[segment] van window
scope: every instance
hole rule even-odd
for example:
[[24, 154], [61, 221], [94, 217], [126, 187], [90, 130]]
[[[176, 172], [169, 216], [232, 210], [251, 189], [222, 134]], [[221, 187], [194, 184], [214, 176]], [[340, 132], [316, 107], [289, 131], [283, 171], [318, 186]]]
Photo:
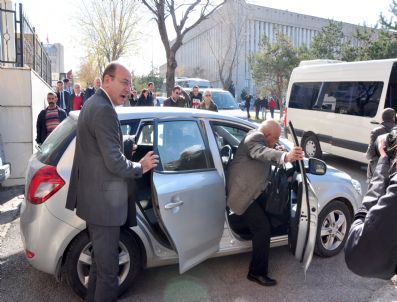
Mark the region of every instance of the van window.
[[383, 87], [383, 82], [320, 82], [316, 83], [294, 83], [289, 104], [290, 108], [313, 110], [317, 110], [342, 114], [370, 117], [375, 117], [377, 111]]
[[315, 104], [320, 90], [321, 84], [320, 82], [316, 83], [294, 83], [292, 87], [291, 92], [289, 103], [289, 108], [304, 109], [311, 110]]
[[397, 64], [395, 63], [394, 62], [392, 69], [389, 81], [388, 87], [384, 108], [392, 108], [396, 110], [397, 110]]
[[41, 146], [39, 151], [37, 153], [37, 159], [43, 163], [49, 165], [56, 166], [58, 163], [64, 152], [69, 145], [72, 140], [76, 135], [77, 121], [69, 117], [54, 129]]

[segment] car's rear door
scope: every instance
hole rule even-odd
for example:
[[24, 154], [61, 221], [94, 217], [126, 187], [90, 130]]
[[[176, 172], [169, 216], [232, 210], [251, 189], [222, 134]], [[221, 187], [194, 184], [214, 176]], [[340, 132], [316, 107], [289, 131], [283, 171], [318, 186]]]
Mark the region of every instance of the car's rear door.
[[[291, 251], [298, 260], [303, 263], [304, 271], [306, 272], [311, 262], [315, 246], [315, 241], [317, 228], [318, 212], [318, 201], [313, 189], [310, 184], [306, 175], [303, 161], [298, 162], [300, 174], [297, 179], [298, 187], [295, 198], [291, 197], [291, 211], [290, 228], [288, 238], [289, 244]], [[292, 123], [289, 122], [290, 129], [293, 135], [295, 145], [299, 145]]]
[[152, 180], [156, 213], [179, 257], [180, 272], [182, 273], [206, 259], [218, 250], [224, 227], [224, 213], [226, 205], [225, 187], [222, 175], [215, 169], [203, 123], [195, 119], [180, 120], [176, 119], [159, 119], [154, 121], [154, 152], [159, 155], [160, 162], [158, 166], [153, 172]]

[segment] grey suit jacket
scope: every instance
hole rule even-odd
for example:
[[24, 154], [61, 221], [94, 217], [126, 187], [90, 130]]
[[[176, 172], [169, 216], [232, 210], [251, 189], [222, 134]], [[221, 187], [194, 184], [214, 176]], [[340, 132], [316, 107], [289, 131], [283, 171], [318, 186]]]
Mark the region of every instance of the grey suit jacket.
[[121, 129], [117, 114], [103, 89], [98, 89], [96, 93], [85, 103], [80, 113], [77, 124], [76, 147], [70, 182], [66, 207], [71, 210], [77, 209], [76, 214], [88, 223], [105, 226], [119, 226], [125, 223], [127, 216], [128, 195], [127, 178], [136, 178], [142, 176], [142, 169], [140, 164], [129, 161], [123, 154], [123, 142]]
[[272, 163], [276, 164], [280, 162], [283, 151], [278, 151], [267, 146], [265, 136], [258, 130], [251, 130], [241, 142], [237, 150], [233, 160], [227, 170], [227, 189], [228, 193], [227, 200], [228, 205], [232, 211], [238, 215], [242, 215], [255, 199], [265, 190], [269, 180]]

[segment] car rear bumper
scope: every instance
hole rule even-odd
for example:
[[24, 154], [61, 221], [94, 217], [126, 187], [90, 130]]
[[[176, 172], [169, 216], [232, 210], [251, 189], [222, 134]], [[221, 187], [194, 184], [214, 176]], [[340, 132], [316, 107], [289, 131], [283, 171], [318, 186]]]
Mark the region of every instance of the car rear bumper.
[[0, 166], [0, 182], [2, 182], [9, 178], [10, 176], [11, 171], [11, 167], [10, 164], [5, 164]]
[[[37, 269], [44, 272], [55, 275], [59, 259], [63, 256], [64, 252], [71, 241], [81, 230], [75, 228], [69, 225], [52, 215], [44, 204], [33, 205], [25, 200], [22, 203], [20, 221], [21, 238], [23, 243], [26, 258], [31, 265]], [[27, 251], [34, 253], [33, 257], [27, 257]]]

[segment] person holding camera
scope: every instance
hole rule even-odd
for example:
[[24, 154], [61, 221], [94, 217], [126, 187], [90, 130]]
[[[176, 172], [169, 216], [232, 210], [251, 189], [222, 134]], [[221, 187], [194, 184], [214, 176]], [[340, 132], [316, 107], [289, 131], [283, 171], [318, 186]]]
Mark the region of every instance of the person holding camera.
[[394, 109], [390, 108], [385, 108], [382, 113], [382, 122], [380, 126], [372, 130], [370, 136], [370, 140], [366, 154], [366, 157], [369, 161], [367, 171], [367, 182], [369, 183], [372, 177], [379, 158], [375, 144], [376, 141], [379, 136], [390, 132], [395, 125], [396, 113]]
[[397, 130], [393, 130], [385, 137], [379, 137], [376, 144], [380, 155], [375, 171], [370, 181], [368, 190], [365, 196], [361, 207], [355, 216], [355, 219], [351, 227], [345, 246], [345, 260], [348, 267], [351, 271], [361, 276], [384, 279], [390, 279], [397, 271], [397, 178], [396, 167], [397, 159], [396, 155], [397, 143]]

